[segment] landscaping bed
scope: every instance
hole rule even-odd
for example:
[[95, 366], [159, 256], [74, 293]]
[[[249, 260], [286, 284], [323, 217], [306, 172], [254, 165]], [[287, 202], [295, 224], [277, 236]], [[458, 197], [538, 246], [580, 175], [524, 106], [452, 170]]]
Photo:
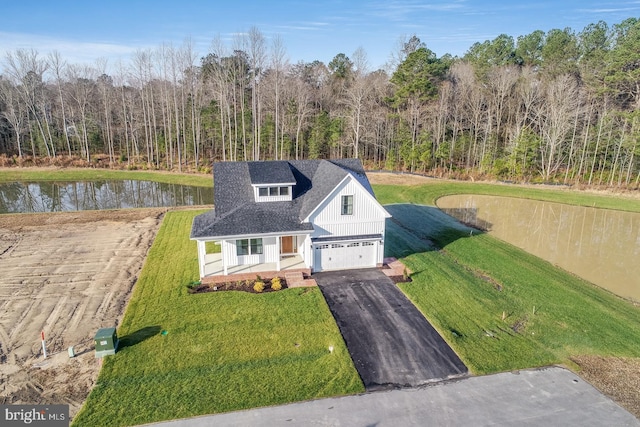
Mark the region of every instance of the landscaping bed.
[[[196, 294], [212, 292], [237, 291], [252, 293], [263, 293], [276, 292], [287, 288], [286, 280], [282, 278], [262, 279], [258, 276], [255, 280], [241, 280], [218, 283], [204, 284], [198, 281], [192, 283], [187, 286], [189, 294]], [[262, 286], [258, 285], [262, 282]]]

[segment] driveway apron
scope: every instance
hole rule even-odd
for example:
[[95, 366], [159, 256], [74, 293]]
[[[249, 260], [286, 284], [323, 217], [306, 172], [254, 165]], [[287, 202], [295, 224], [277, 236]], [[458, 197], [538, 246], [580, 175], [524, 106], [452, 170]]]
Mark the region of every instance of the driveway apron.
[[376, 269], [365, 269], [316, 273], [314, 277], [320, 288], [337, 323], [359, 374], [367, 390], [397, 387], [412, 387], [427, 383], [465, 375], [468, 371], [460, 359], [420, 312], [388, 277]]

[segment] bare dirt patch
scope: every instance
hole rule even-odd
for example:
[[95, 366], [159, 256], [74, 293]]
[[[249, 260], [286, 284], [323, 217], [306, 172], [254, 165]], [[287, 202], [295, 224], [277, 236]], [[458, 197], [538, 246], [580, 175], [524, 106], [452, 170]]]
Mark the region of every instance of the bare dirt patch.
[[419, 185], [427, 183], [434, 180], [433, 178], [412, 174], [399, 173], [383, 172], [367, 172], [367, 176], [371, 184], [388, 185]]
[[[133, 287], [158, 228], [161, 216], [167, 209], [141, 209], [116, 211], [92, 211], [46, 214], [0, 215], [0, 342], [0, 403], [28, 404], [47, 403], [69, 404], [71, 417], [76, 414], [94, 384], [100, 367], [100, 359], [95, 359], [93, 349], [93, 337], [98, 328], [118, 325]], [[40, 337], [41, 330], [45, 333], [49, 358], [43, 359]], [[68, 350], [73, 345], [77, 357], [69, 359]]]
[[635, 416], [640, 419], [640, 359], [636, 358], [602, 357], [598, 356], [581, 356], [570, 358], [581, 367], [581, 371], [577, 373], [603, 393], [608, 396]]

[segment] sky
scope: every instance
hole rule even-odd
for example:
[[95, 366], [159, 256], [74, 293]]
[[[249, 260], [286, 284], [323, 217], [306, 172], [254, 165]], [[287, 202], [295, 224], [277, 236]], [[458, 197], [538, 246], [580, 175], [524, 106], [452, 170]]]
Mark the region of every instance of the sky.
[[281, 38], [290, 63], [318, 61], [327, 63], [340, 52], [350, 57], [359, 47], [365, 51], [370, 70], [382, 68], [398, 48], [399, 40], [415, 34], [439, 57], [445, 54], [461, 56], [475, 43], [493, 39], [501, 33], [516, 37], [538, 30], [564, 29], [568, 27], [579, 33], [587, 25], [602, 20], [612, 25], [631, 17], [640, 17], [640, 0], [617, 1], [569, 0], [530, 0], [525, 2], [504, 0], [443, 0], [429, 1], [407, 0], [283, 0], [209, 0], [149, 1], [127, 0], [89, 1], [43, 0], [6, 0], [2, 6], [3, 19], [0, 28], [0, 74], [6, 53], [20, 49], [34, 49], [42, 56], [57, 50], [68, 63], [94, 63], [99, 58], [106, 59], [109, 67], [121, 60], [126, 65], [134, 51], [158, 48], [163, 43], [178, 47], [189, 38], [199, 58], [210, 52], [212, 39], [219, 37], [230, 48], [235, 37], [255, 27], [264, 35], [268, 46], [277, 35]]

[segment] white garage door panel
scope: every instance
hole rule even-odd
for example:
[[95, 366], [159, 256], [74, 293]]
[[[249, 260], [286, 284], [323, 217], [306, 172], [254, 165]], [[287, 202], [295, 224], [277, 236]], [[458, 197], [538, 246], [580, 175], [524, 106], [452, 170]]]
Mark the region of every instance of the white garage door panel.
[[319, 244], [315, 245], [314, 254], [314, 268], [315, 272], [322, 271], [372, 267], [376, 267], [376, 242], [366, 241], [364, 242], [336, 243]]

